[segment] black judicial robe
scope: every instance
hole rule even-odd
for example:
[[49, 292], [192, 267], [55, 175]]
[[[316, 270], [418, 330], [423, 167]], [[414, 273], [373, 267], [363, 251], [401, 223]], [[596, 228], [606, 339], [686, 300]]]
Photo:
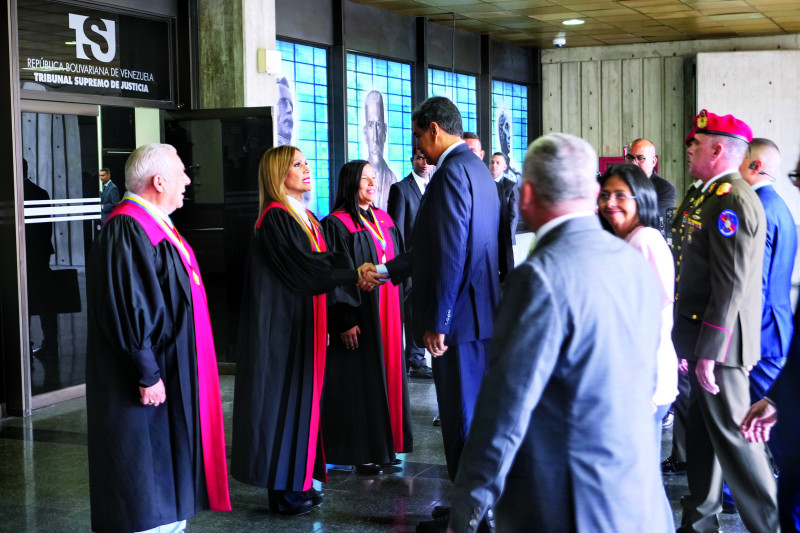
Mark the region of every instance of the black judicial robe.
[[[379, 310], [379, 288], [370, 292], [361, 292], [361, 305], [355, 307], [336, 301], [335, 295], [329, 313], [329, 325], [330, 341], [326, 363], [326, 374], [323, 402], [322, 420], [326, 457], [330, 464], [387, 464], [395, 458], [395, 452], [411, 452], [413, 448], [410, 411], [406, 372], [402, 348], [402, 304], [393, 311], [399, 333], [397, 355], [401, 378], [400, 387], [388, 387]], [[378, 257], [372, 235], [366, 230], [352, 233], [336, 215], [330, 215], [322, 223], [329, 249], [345, 251], [356, 266], [367, 262], [378, 264]], [[392, 433], [389, 394], [394, 394], [402, 403], [402, 439]], [[359, 325], [358, 348], [351, 350], [344, 346], [340, 334], [356, 325]], [[403, 252], [402, 238], [396, 226], [387, 228], [396, 256]], [[410, 274], [410, 268], [395, 268], [391, 282], [399, 286]], [[386, 213], [374, 210], [388, 217]]]
[[[140, 224], [127, 215], [110, 218], [94, 243], [87, 267], [87, 310], [88, 314], [86, 391], [91, 515], [92, 530], [98, 532], [124, 532], [139, 531], [186, 519], [208, 506], [202, 452], [193, 310], [187, 293], [190, 281], [177, 249], [166, 240], [154, 247]], [[166, 403], [156, 408], [141, 405], [138, 386], [154, 385], [159, 374], [166, 388]], [[153, 357], [158, 366], [151, 367]]]
[[[233, 417], [232, 476], [242, 482], [275, 490], [299, 491], [308, 489], [307, 462], [310, 456], [308, 447], [312, 408], [315, 366], [314, 349], [314, 295], [323, 294], [340, 285], [350, 287], [341, 291], [341, 298], [350, 298], [351, 303], [358, 303], [357, 275], [349, 258], [341, 253], [315, 252], [308, 237], [298, 222], [284, 209], [277, 207], [265, 211], [253, 238], [245, 266], [242, 310], [237, 349], [237, 362]], [[318, 437], [313, 476], [325, 482], [325, 459], [321, 447], [324, 441]]]

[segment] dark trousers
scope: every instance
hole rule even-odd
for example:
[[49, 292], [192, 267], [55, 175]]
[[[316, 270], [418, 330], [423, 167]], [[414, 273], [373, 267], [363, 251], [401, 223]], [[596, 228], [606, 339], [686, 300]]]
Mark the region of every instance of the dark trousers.
[[689, 374], [692, 390], [689, 404], [687, 434], [687, 478], [691, 494], [684, 505], [681, 527], [678, 531], [705, 533], [719, 530], [718, 514], [722, 507], [722, 495], [723, 473], [733, 493], [742, 521], [750, 532], [773, 533], [778, 530], [777, 501], [777, 486], [771, 470], [763, 443], [749, 443], [739, 434], [739, 425], [750, 407], [748, 374], [743, 367], [716, 366], [714, 373], [720, 392], [714, 396], [700, 387], [695, 374], [696, 363], [689, 363]]
[[674, 420], [673, 425], [673, 434], [671, 456], [677, 461], [682, 462], [686, 462], [686, 430], [688, 410], [691, 387], [689, 377], [679, 373], [678, 376], [678, 395], [673, 403]]
[[42, 332], [41, 348], [45, 349], [44, 355], [55, 359], [58, 355], [58, 319], [57, 314], [52, 312], [51, 277], [51, 271], [49, 265], [49, 255], [43, 256], [35, 255], [27, 261], [28, 283], [29, 313], [38, 315]]
[[[779, 518], [782, 532], [800, 532], [800, 455], [798, 451], [797, 431], [791, 429], [797, 422], [790, 413], [781, 420], [779, 412], [779, 419], [771, 434], [768, 444], [779, 471], [778, 484], [778, 500]], [[761, 398], [774, 380], [776, 375], [783, 367], [786, 359], [762, 359], [759, 363], [751, 372], [751, 400]], [[796, 382], [790, 386], [797, 387]]]
[[475, 404], [485, 370], [489, 344], [489, 340], [480, 340], [449, 347], [444, 355], [433, 358], [432, 368], [439, 410], [446, 462], [450, 479], [455, 480], [459, 460], [470, 425], [473, 418]]
[[412, 310], [411, 299], [409, 296], [404, 303], [404, 328], [406, 369], [418, 368], [426, 366], [425, 355], [425, 350], [417, 346], [413, 338], [412, 317]]
[[[776, 460], [780, 470], [780, 474], [778, 480], [778, 502], [780, 522], [782, 532], [800, 532], [800, 461], [797, 457], [797, 453], [791, 460]], [[781, 443], [785, 446], [796, 446], [799, 444], [795, 442], [793, 443]]]
[[[656, 457], [660, 463], [661, 456], [662, 432], [662, 420], [670, 410], [670, 404], [657, 406], [654, 415], [654, 422], [656, 442], [658, 452]], [[673, 514], [666, 490], [666, 486], [660, 492], [660, 496], [662, 500], [662, 504], [665, 510], [665, 519], [669, 521], [670, 530], [674, 529]]]

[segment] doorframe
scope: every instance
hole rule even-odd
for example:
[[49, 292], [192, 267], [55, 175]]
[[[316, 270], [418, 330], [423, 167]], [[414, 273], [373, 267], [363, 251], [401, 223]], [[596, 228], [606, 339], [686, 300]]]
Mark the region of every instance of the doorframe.
[[6, 24], [0, 30], [0, 53], [5, 59], [0, 86], [0, 119], [7, 127], [0, 136], [0, 161], [2, 161], [3, 175], [14, 177], [0, 182], [0, 203], [5, 204], [0, 219], [0, 246], [5, 252], [0, 268], [0, 305], [2, 319], [2, 354], [0, 361], [3, 367], [0, 379], [4, 380], [4, 407], [0, 416], [26, 416], [30, 414], [30, 384], [24, 381], [30, 377], [29, 365], [30, 349], [26, 350], [22, 340], [29, 337], [27, 330], [27, 321], [21, 319], [23, 310], [27, 315], [27, 303], [23, 301], [18, 291], [25, 278], [20, 268], [24, 257], [21, 242], [22, 209], [23, 195], [20, 178], [22, 167], [19, 100], [19, 72], [17, 38], [17, 17], [16, 0], [5, 3]]
[[[28, 300], [26, 263], [24, 205], [24, 198], [18, 198], [18, 212], [20, 216], [19, 247], [20, 251], [18, 264], [19, 276], [19, 287], [18, 285], [22, 357], [21, 366], [23, 374], [22, 389], [22, 399], [23, 407], [20, 414], [9, 409], [9, 414], [28, 416], [36, 409], [85, 395], [85, 383], [32, 396], [30, 334], [28, 315]], [[100, 105], [58, 102], [54, 101], [19, 99], [18, 123], [22, 125], [22, 113], [42, 113], [85, 116], [96, 117], [99, 125], [100, 111]], [[101, 137], [98, 133], [98, 160], [101, 143]], [[21, 130], [20, 128], [19, 143], [21, 156], [22, 147]], [[19, 189], [21, 197], [22, 188], [20, 185]]]

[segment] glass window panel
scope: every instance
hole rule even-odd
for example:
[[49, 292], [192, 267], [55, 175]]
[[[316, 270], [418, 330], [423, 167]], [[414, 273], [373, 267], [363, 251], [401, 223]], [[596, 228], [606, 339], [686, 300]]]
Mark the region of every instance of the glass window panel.
[[[347, 159], [369, 159], [368, 141], [382, 149], [382, 159], [397, 181], [410, 172], [411, 130], [410, 118], [411, 108], [411, 67], [407, 64], [348, 53], [347, 58], [347, 122], [348, 126]], [[365, 106], [367, 96], [372, 91], [380, 92], [380, 97], [370, 101], [371, 109], [379, 109], [383, 115], [382, 126], [375, 126], [369, 135], [369, 141], [364, 133], [364, 127], [367, 122]], [[385, 187], [386, 194], [380, 196], [379, 207], [385, 208], [385, 200], [389, 187]]]
[[528, 145], [527, 108], [527, 86], [496, 80], [492, 80], [493, 119], [492, 150], [506, 153], [511, 161], [508, 177], [517, 181], [521, 180], [522, 162]]
[[279, 108], [278, 124], [279, 144], [295, 144], [304, 154], [312, 171], [313, 189], [309, 197], [309, 209], [321, 218], [329, 213], [330, 182], [329, 166], [328, 82], [327, 51], [322, 48], [282, 41], [277, 41], [277, 48], [282, 54], [283, 77], [288, 88], [288, 96], [293, 103], [291, 116], [293, 122], [282, 121]]
[[476, 92], [477, 80], [475, 76], [457, 73], [430, 68], [428, 72], [428, 85], [429, 97], [436, 96], [442, 96], [446, 97], [455, 103], [461, 113], [464, 131], [477, 132], [477, 103]]
[[372, 74], [373, 62], [371, 58], [364, 56], [357, 56], [356, 69], [359, 72], [363, 73]]

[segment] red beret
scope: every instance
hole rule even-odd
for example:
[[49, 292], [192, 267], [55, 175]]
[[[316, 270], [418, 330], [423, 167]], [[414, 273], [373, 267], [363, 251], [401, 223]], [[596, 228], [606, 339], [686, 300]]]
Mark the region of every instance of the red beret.
[[719, 116], [704, 109], [694, 118], [695, 132], [713, 135], [722, 135], [738, 139], [748, 143], [753, 140], [752, 129], [744, 122], [731, 115]]
[[685, 140], [685, 145], [689, 147], [690, 142], [695, 138], [696, 134], [696, 128], [693, 128], [686, 137]]

